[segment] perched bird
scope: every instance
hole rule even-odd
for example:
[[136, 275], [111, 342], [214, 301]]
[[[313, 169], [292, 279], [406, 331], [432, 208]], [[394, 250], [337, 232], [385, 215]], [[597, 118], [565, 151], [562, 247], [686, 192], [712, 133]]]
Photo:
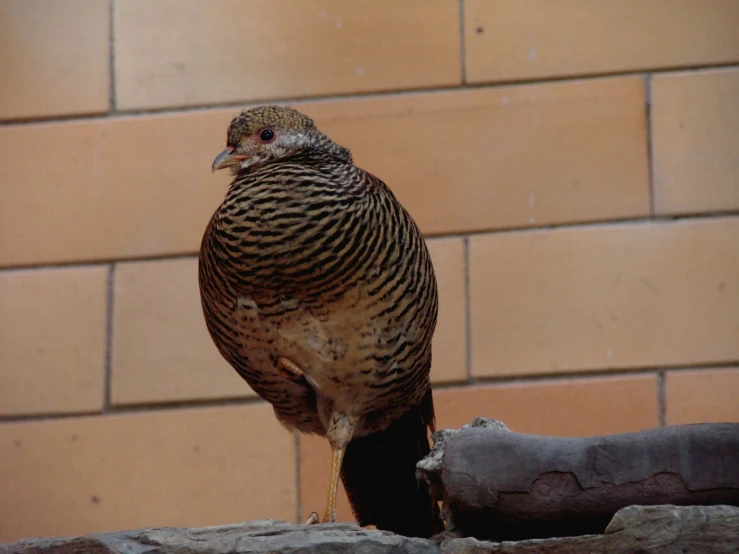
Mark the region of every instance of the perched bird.
[[231, 168], [234, 179], [204, 232], [199, 259], [199, 278], [202, 306], [208, 330], [220, 353], [262, 398], [271, 403], [278, 419], [289, 429], [326, 436], [333, 452], [328, 500], [322, 522], [335, 521], [337, 485], [340, 475], [358, 523], [410, 536], [429, 536], [442, 529], [437, 505], [431, 500], [426, 485], [415, 478], [415, 463], [429, 452], [428, 430], [434, 427], [434, 410], [430, 384], [431, 342], [437, 319], [437, 284], [428, 251], [417, 225], [381, 180], [353, 164], [351, 153], [319, 131], [309, 117], [285, 107], [263, 106], [241, 112], [228, 126], [226, 147], [214, 160], [212, 170]]

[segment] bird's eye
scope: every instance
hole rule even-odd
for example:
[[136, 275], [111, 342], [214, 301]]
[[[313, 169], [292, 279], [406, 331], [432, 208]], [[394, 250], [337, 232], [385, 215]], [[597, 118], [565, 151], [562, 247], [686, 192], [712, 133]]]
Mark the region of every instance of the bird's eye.
[[275, 138], [275, 134], [273, 130], [269, 128], [264, 128], [260, 133], [259, 137], [260, 141], [266, 143], [271, 141]]

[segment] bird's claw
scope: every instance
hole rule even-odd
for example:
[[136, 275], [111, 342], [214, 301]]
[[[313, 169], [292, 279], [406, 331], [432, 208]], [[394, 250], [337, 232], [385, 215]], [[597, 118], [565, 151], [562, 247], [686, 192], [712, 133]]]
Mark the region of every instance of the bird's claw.
[[[312, 525], [321, 523], [325, 523], [328, 521], [321, 521], [318, 513], [314, 511], [310, 515], [308, 519], [306, 520], [305, 525]], [[377, 526], [371, 524], [369, 525], [360, 526], [364, 530], [377, 530]]]
[[305, 374], [301, 368], [293, 361], [283, 356], [278, 356], [276, 363], [276, 369], [284, 374], [289, 378], [296, 381], [303, 379]]

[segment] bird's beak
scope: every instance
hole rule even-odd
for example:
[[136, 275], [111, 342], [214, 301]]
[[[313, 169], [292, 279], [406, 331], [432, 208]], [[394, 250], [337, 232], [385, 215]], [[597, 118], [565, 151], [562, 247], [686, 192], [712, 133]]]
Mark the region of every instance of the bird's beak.
[[229, 146], [216, 156], [211, 167], [213, 172], [220, 169], [237, 165], [247, 158], [247, 156], [234, 154], [234, 147]]

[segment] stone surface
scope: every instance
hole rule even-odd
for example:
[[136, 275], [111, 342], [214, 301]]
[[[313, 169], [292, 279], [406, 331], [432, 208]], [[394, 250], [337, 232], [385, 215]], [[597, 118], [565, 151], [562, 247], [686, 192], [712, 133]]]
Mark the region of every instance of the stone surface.
[[475, 539], [448, 537], [433, 541], [400, 537], [387, 532], [361, 529], [355, 524], [329, 524], [308, 526], [272, 520], [259, 520], [230, 525], [197, 529], [169, 528], [145, 529], [64, 539], [30, 539], [0, 546], [0, 554], [252, 554], [271, 553], [330, 554], [348, 552], [363, 554], [385, 553], [396, 554], [574, 554], [607, 553], [611, 554], [644, 553], [733, 553], [739, 551], [739, 508], [728, 506], [700, 506], [680, 507], [668, 506], [631, 506], [618, 512], [602, 535], [594, 535], [497, 543], [480, 541]]
[[425, 477], [434, 484], [434, 492], [443, 496], [447, 529], [461, 535], [494, 540], [516, 540], [602, 533], [617, 510], [632, 505], [739, 505], [739, 424], [706, 424], [663, 427], [632, 433], [592, 437], [572, 438], [532, 435], [481, 428], [475, 427], [463, 429], [444, 440], [440, 471]]
[[0, 547], [0, 554], [208, 554], [259, 554], [276, 553], [327, 554], [354, 552], [359, 554], [390, 553], [426, 554], [440, 552], [438, 546], [428, 540], [402, 537], [385, 531], [363, 530], [355, 524], [338, 523], [307, 526], [287, 523], [276, 520], [256, 520], [237, 524], [195, 529], [173, 528], [155, 528], [96, 535], [67, 539], [47, 539], [20, 541]]

